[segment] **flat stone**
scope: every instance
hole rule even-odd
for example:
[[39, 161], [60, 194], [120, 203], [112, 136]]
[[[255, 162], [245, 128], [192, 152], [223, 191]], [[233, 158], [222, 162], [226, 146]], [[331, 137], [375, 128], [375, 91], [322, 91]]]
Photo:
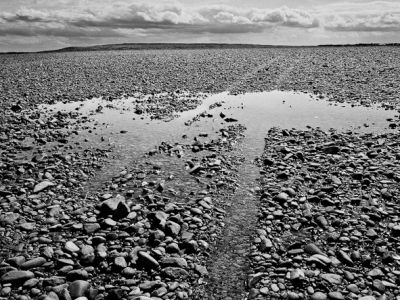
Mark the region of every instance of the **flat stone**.
[[329, 273], [325, 273], [327, 274], [321, 274], [320, 277], [330, 283], [334, 285], [338, 285], [341, 284], [342, 280], [342, 276], [341, 276], [337, 274]]
[[308, 260], [309, 261], [317, 261], [325, 265], [328, 265], [332, 263], [332, 260], [326, 256], [324, 255], [319, 254], [315, 254], [311, 256]]
[[35, 277], [34, 273], [33, 273], [29, 271], [24, 271], [12, 270], [14, 271], [10, 271], [5, 274], [0, 278], [0, 282], [4, 283], [11, 282], [9, 283], [18, 282], [22, 282], [30, 279]]
[[383, 277], [384, 275], [384, 274], [380, 268], [375, 268], [373, 269], [367, 273], [367, 275], [373, 277], [373, 278], [378, 277]]
[[335, 292], [329, 292], [328, 295], [329, 299], [336, 300], [344, 300], [345, 298], [342, 293], [334, 291]]
[[46, 263], [46, 259], [42, 257], [38, 257], [33, 259], [32, 259], [23, 263], [21, 266], [22, 269], [30, 269], [34, 268], [39, 267]]
[[167, 267], [162, 270], [162, 273], [167, 277], [174, 279], [178, 279], [178, 278], [182, 279], [186, 279], [189, 275], [189, 273], [185, 270], [181, 268], [175, 267]]
[[49, 181], [44, 181], [42, 182], [41, 182], [35, 185], [34, 190], [33, 188], [33, 193], [37, 193], [42, 191], [46, 189], [51, 186], [54, 186], [55, 184]]
[[71, 241], [67, 241], [65, 244], [64, 248], [69, 252], [78, 252], [80, 249], [75, 243]]
[[67, 273], [67, 280], [70, 281], [80, 280], [84, 280], [88, 279], [89, 275], [87, 271], [83, 269], [76, 269], [78, 270], [73, 270]]
[[178, 257], [164, 257], [160, 262], [161, 266], [166, 267], [170, 266], [174, 267], [187, 268], [188, 266], [186, 259]]
[[311, 299], [314, 300], [327, 300], [328, 298], [328, 297], [325, 293], [319, 292], [315, 292], [315, 293], [311, 295]]
[[30, 222], [25, 222], [27, 223], [23, 223], [19, 224], [19, 228], [21, 228], [23, 230], [27, 231], [31, 231], [35, 229], [36, 225], [36, 223]]
[[85, 232], [91, 234], [89, 233], [93, 233], [99, 230], [100, 230], [101, 227], [100, 224], [96, 223], [88, 223], [84, 224], [84, 228], [83, 226]]

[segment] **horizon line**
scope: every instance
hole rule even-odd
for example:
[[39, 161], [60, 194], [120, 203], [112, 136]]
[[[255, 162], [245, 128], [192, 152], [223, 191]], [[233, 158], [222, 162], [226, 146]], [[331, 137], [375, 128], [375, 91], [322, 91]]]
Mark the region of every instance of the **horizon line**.
[[[61, 48], [33, 51], [8, 51], [4, 52], [0, 51], [0, 54], [27, 54], [44, 53], [63, 52], [86, 51], [96, 51], [129, 50], [158, 50], [167, 49], [171, 50], [176, 49], [176, 50], [183, 49], [191, 49], [190, 46], [198, 46], [193, 49], [202, 49], [198, 47], [207, 48], [207, 46], [212, 46], [217, 49], [225, 47], [240, 48], [244, 48], [248, 47], [253, 48], [305, 48], [310, 47], [314, 48], [321, 47], [346, 47], [379, 46], [400, 46], [400, 42], [380, 43], [363, 43], [327, 44], [305, 45], [284, 45], [280, 44], [274, 45], [275, 44], [231, 43], [178, 43], [152, 42], [146, 43], [142, 43], [120, 43], [102, 44], [87, 46], [69, 46]], [[119, 46], [141, 46], [143, 47], [131, 48], [123, 48], [119, 49], [117, 48], [113, 49], [112, 47], [117, 47]], [[169, 46], [173, 48], [164, 48], [161, 46]], [[146, 46], [154, 46], [152, 47], [146, 48]]]

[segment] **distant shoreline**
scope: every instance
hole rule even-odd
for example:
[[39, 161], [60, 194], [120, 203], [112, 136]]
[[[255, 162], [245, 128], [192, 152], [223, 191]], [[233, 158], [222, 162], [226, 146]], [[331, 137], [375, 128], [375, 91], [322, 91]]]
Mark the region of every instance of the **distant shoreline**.
[[121, 44], [111, 44], [88, 46], [77, 46], [67, 47], [59, 49], [38, 51], [24, 51], [0, 52], [0, 54], [23, 54], [46, 53], [73, 52], [96, 51], [105, 51], [128, 50], [151, 50], [196, 49], [242, 49], [265, 48], [309, 48], [342, 47], [370, 47], [393, 46], [400, 46], [400, 43], [369, 43], [347, 44], [335, 44], [313, 45], [273, 45], [251, 44], [234, 44], [212, 43], [125, 43]]

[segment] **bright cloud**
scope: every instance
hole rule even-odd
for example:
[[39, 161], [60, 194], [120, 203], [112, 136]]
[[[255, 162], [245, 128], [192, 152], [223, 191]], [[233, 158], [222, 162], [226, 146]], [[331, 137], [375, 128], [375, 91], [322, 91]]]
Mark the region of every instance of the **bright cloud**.
[[256, 33], [260, 34], [286, 28], [289, 33], [289, 28], [312, 34], [313, 30], [328, 32], [387, 32], [391, 34], [400, 31], [400, 2], [381, 1], [329, 4], [312, 8], [295, 9], [285, 6], [274, 8], [259, 8], [253, 7], [243, 8], [227, 5], [210, 5], [202, 7], [188, 7], [179, 2], [153, 4], [149, 2], [135, 3], [128, 1], [109, 3], [112, 1], [72, 0], [53, 1], [47, 0], [35, 0], [36, 5], [29, 5], [30, 1], [18, 0], [25, 5], [18, 9], [0, 12], [0, 37], [4, 38], [9, 37], [55, 37], [75, 39], [82, 38], [94, 39], [99, 38], [116, 38], [131, 37], [133, 33], [142, 36], [159, 34], [159, 41], [167, 34], [201, 36], [208, 34], [227, 34], [234, 35], [250, 33]]

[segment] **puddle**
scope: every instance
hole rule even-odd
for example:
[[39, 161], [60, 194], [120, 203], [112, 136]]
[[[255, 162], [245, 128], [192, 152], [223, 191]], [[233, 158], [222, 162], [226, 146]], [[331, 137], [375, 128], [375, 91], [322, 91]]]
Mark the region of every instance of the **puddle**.
[[[318, 100], [309, 95], [283, 92], [277, 92], [249, 94], [234, 96], [223, 94], [213, 96], [203, 103], [203, 108], [217, 101], [225, 103], [211, 111], [213, 115], [218, 117], [221, 113], [228, 117], [236, 119], [247, 127], [244, 139], [240, 146], [244, 159], [238, 171], [238, 180], [239, 186], [230, 199], [230, 208], [224, 221], [226, 226], [218, 242], [214, 253], [210, 260], [210, 277], [207, 294], [217, 299], [246, 299], [246, 277], [249, 272], [249, 264], [247, 260], [255, 232], [259, 201], [255, 191], [258, 186], [259, 169], [253, 162], [256, 157], [262, 154], [264, 147], [264, 138], [271, 127], [278, 126], [284, 128], [305, 128], [306, 126], [319, 127], [326, 130], [333, 128], [340, 130], [354, 129], [358, 131], [377, 132], [385, 130], [388, 125], [386, 118], [393, 117], [394, 113], [377, 107], [370, 108], [362, 107], [353, 107], [347, 104], [338, 105], [324, 100]], [[215, 118], [213, 122], [222, 122]], [[204, 125], [198, 125], [201, 129]]]
[[[183, 134], [187, 136], [187, 140], [191, 140], [201, 132], [207, 132], [210, 139], [218, 129], [229, 124], [220, 117], [221, 112], [228, 117], [236, 119], [247, 128], [242, 148], [245, 154], [253, 158], [261, 154], [264, 146], [264, 138], [268, 130], [275, 125], [284, 128], [306, 128], [306, 126], [319, 127], [326, 130], [333, 128], [340, 130], [345, 130], [349, 129], [367, 132], [376, 132], [386, 130], [388, 125], [387, 118], [393, 118], [395, 112], [376, 107], [353, 107], [348, 104], [337, 104], [302, 93], [274, 91], [273, 92], [251, 93], [236, 96], [223, 93], [210, 96], [203, 100], [202, 104], [196, 108], [182, 113], [176, 118], [168, 122], [160, 120], [152, 120], [146, 116], [135, 114], [135, 108], [139, 99], [132, 98], [110, 101], [99, 99], [93, 99], [82, 102], [66, 103], [60, 103], [39, 107], [44, 110], [71, 112], [77, 111], [90, 117], [95, 123], [90, 124], [91, 130], [84, 130], [79, 134], [78, 139], [82, 140], [86, 139], [89, 144], [112, 144], [120, 158], [107, 170], [111, 174], [118, 171], [134, 158], [140, 157], [146, 152], [163, 142], [186, 142], [182, 138]], [[210, 116], [201, 117], [190, 126], [184, 125], [203, 112]], [[221, 106], [214, 106], [219, 102]], [[210, 105], [215, 108], [210, 109]]]
[[[388, 129], [389, 122], [385, 120], [394, 117], [395, 112], [376, 107], [353, 107], [349, 104], [338, 104], [314, 97], [308, 94], [300, 93], [274, 91], [262, 93], [250, 93], [236, 96], [223, 93], [209, 96], [196, 108], [182, 113], [176, 118], [167, 122], [159, 120], [151, 120], [145, 116], [134, 114], [138, 99], [130, 98], [110, 102], [100, 99], [94, 99], [79, 103], [56, 104], [41, 109], [56, 111], [78, 111], [94, 120], [90, 125], [91, 129], [81, 131], [77, 138], [81, 141], [88, 140], [88, 145], [114, 145], [116, 157], [95, 180], [95, 185], [100, 183], [119, 173], [121, 169], [129, 166], [162, 142], [175, 143], [190, 143], [194, 137], [201, 139], [212, 139], [221, 128], [234, 123], [228, 123], [221, 116], [235, 119], [246, 127], [245, 136], [237, 151], [246, 158], [238, 171], [238, 188], [230, 199], [230, 208], [224, 221], [226, 225], [225, 229], [215, 249], [215, 255], [211, 257], [209, 293], [219, 299], [229, 296], [233, 299], [243, 298], [245, 276], [248, 272], [247, 253], [250, 247], [258, 209], [255, 191], [260, 170], [252, 161], [262, 153], [264, 148], [264, 138], [271, 127], [306, 129], [307, 126], [316, 127], [326, 130], [333, 128], [340, 130], [349, 130], [368, 132], [380, 132]], [[198, 183], [184, 171], [183, 161], [174, 157], [151, 157], [150, 162], [163, 164], [166, 170], [175, 176], [178, 189], [186, 190], [195, 189]], [[207, 133], [208, 137], [200, 138], [199, 133]], [[184, 134], [187, 138], [183, 139]]]

